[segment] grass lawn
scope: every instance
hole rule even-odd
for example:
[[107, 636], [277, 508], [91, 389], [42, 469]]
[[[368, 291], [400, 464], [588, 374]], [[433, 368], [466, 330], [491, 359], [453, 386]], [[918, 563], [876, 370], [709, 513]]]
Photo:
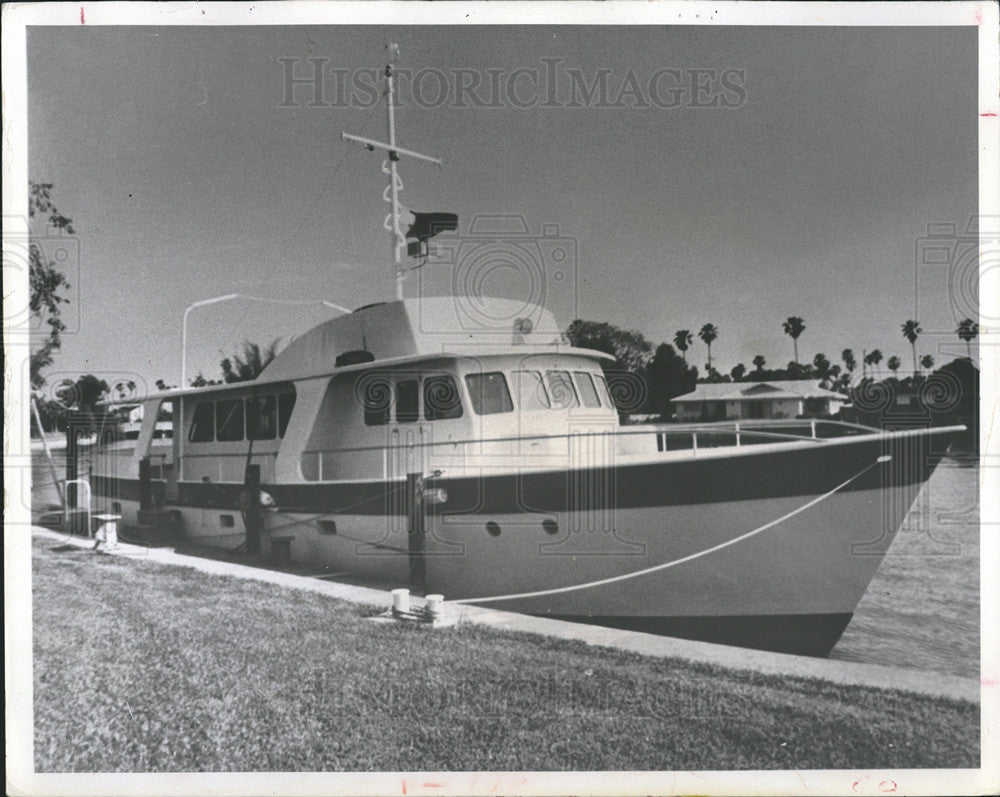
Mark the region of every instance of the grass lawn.
[[802, 679], [740, 674], [710, 666], [644, 657], [571, 642], [468, 626], [442, 629], [367, 622], [373, 610], [310, 593], [74, 549], [65, 550], [52, 540], [35, 538], [33, 550], [35, 761], [40, 772], [143, 771], [537, 770], [646, 770], [973, 767], [979, 766], [979, 707], [971, 704]]

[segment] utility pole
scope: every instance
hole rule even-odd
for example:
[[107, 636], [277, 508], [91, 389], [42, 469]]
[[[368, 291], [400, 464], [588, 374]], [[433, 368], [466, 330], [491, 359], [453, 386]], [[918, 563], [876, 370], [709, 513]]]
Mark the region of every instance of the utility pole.
[[388, 157], [382, 166], [382, 171], [389, 176], [388, 186], [383, 196], [390, 204], [391, 208], [384, 225], [391, 235], [393, 272], [395, 283], [395, 298], [400, 301], [403, 297], [403, 282], [406, 274], [401, 265], [405, 237], [400, 228], [399, 192], [403, 186], [398, 176], [397, 164], [401, 155], [442, 165], [442, 160], [398, 147], [396, 141], [394, 98], [395, 85], [393, 69], [399, 54], [398, 45], [392, 43], [387, 46], [389, 53], [389, 61], [385, 68], [388, 143], [381, 142], [342, 132], [342, 140], [354, 141], [363, 144], [370, 152], [380, 148], [388, 153]]

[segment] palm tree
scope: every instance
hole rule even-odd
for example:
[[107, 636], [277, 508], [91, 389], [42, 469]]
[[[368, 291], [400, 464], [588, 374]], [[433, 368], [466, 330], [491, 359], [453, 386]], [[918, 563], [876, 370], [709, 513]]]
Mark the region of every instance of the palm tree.
[[898, 370], [901, 365], [901, 362], [898, 356], [893, 355], [888, 358], [887, 363], [887, 367], [892, 371], [894, 376]]
[[693, 337], [691, 331], [684, 329], [686, 330], [678, 330], [675, 334], [673, 341], [678, 350], [681, 351], [685, 364], [686, 362], [686, 352], [693, 341]]
[[882, 360], [883, 356], [880, 350], [876, 349], [866, 355], [864, 359], [865, 364], [873, 367], [879, 364]]
[[276, 355], [280, 342], [280, 338], [274, 340], [263, 349], [259, 344], [246, 341], [242, 344], [242, 350], [234, 354], [232, 358], [226, 357], [221, 362], [224, 381], [230, 383], [256, 379]]
[[907, 320], [902, 326], [902, 334], [911, 344], [913, 355], [913, 365], [914, 375], [918, 375], [917, 357], [915, 347], [915, 343], [922, 331], [918, 321], [914, 320]]
[[805, 328], [804, 322], [802, 318], [793, 316], [786, 319], [782, 324], [783, 331], [793, 339], [794, 353], [794, 360], [797, 367], [798, 361], [797, 340]]
[[817, 353], [814, 358], [813, 363], [817, 377], [818, 375], [822, 383], [824, 382], [829, 378], [831, 369], [831, 364], [828, 358], [823, 353]]
[[707, 346], [708, 350], [708, 363], [707, 368], [710, 374], [712, 361], [711, 354], [711, 343], [718, 338], [718, 329], [712, 324], [708, 323], [701, 328], [698, 334], [699, 336]]
[[754, 357], [752, 362], [755, 367], [757, 372], [763, 371], [764, 365], [767, 363], [763, 355], [758, 354]]
[[924, 355], [920, 358], [920, 365], [924, 368], [928, 370], [932, 369], [934, 364], [934, 358], [930, 354]]
[[960, 322], [956, 331], [959, 338], [966, 343], [967, 351], [967, 357], [971, 362], [971, 349], [970, 342], [978, 336], [979, 329], [979, 325], [971, 319], [967, 318]]
[[848, 348], [842, 351], [841, 358], [848, 372], [852, 375], [857, 363], [852, 350]]

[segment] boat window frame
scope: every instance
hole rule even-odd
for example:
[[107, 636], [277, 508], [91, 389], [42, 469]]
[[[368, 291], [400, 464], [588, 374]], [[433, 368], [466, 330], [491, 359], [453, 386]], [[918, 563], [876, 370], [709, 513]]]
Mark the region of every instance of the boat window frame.
[[294, 390], [277, 393], [276, 397], [277, 405], [277, 424], [278, 438], [283, 440], [293, 413], [296, 402], [297, 394]]
[[[459, 386], [459, 382], [454, 374], [447, 373], [421, 375], [420, 382], [420, 393], [422, 405], [422, 416], [425, 421], [432, 422], [447, 420], [454, 420], [464, 416], [464, 404]], [[436, 381], [447, 381], [450, 385], [450, 395], [455, 397], [450, 410], [444, 409], [436, 409], [432, 414], [431, 409], [435, 406], [435, 401], [428, 401], [428, 385]], [[457, 413], [453, 412], [457, 408]]]
[[[550, 395], [551, 409], [558, 410], [568, 410], [578, 408], [581, 406], [572, 375], [570, 371], [557, 368], [551, 368], [545, 370], [545, 382]], [[569, 391], [567, 397], [570, 401], [562, 401], [557, 403], [554, 398], [561, 391], [549, 381], [555, 376], [565, 385], [568, 385]]]
[[[273, 393], [265, 393], [267, 394], [250, 396], [245, 399], [244, 420], [245, 427], [244, 432], [244, 439], [255, 441], [277, 440], [277, 396]], [[257, 434], [257, 429], [252, 430], [256, 433], [251, 434], [251, 404], [259, 405], [269, 400], [272, 406], [269, 413], [270, 419], [269, 423], [270, 429], [270, 434]], [[258, 412], [254, 414], [255, 420], [259, 420], [262, 415]]]
[[[580, 406], [587, 409], [594, 409], [602, 407], [602, 404], [598, 390], [594, 382], [593, 374], [591, 372], [577, 370], [572, 372], [574, 383], [577, 389], [578, 397], [580, 400]], [[587, 387], [594, 403], [589, 403], [585, 400], [583, 395], [587, 391], [581, 389], [580, 384], [582, 380]]]
[[[188, 432], [188, 442], [195, 444], [215, 442], [215, 400], [198, 401], [192, 411], [192, 417]], [[203, 426], [207, 423], [208, 437], [203, 437], [195, 438], [195, 431], [199, 424]], [[204, 415], [207, 407], [207, 417], [199, 417], [199, 411]]]
[[[472, 412], [476, 415], [481, 416], [503, 414], [514, 412], [515, 406], [506, 374], [499, 371], [478, 372], [465, 374], [466, 387], [469, 395]], [[504, 408], [483, 412], [484, 403], [482, 399], [488, 394], [482, 388], [487, 377], [499, 377], [499, 382], [495, 382], [503, 388], [503, 393], [501, 398], [505, 399], [505, 403], [501, 402]], [[478, 380], [475, 386], [469, 380]]]
[[[246, 439], [246, 426], [245, 403], [242, 397], [227, 399], [215, 399], [215, 442], [240, 442]], [[239, 434], [237, 435], [234, 429], [230, 436], [223, 437], [221, 433], [230, 422], [230, 420], [238, 408], [239, 414]], [[224, 420], [220, 420], [221, 413], [226, 412], [222, 405], [232, 404], [232, 409]]]
[[[391, 421], [394, 393], [394, 387], [393, 380], [390, 374], [383, 371], [366, 371], [361, 373], [355, 383], [355, 390], [362, 406], [363, 420], [366, 427], [377, 427], [389, 425]], [[378, 401], [371, 401], [373, 397]]]
[[[510, 371], [512, 379], [515, 383], [515, 390], [517, 397], [517, 407], [519, 411], [524, 412], [546, 411], [552, 409], [552, 403], [547, 391], [543, 374], [540, 370], [530, 369], [515, 369]], [[526, 407], [522, 405], [522, 389], [519, 374], [532, 374], [537, 380], [537, 385], [541, 388], [540, 397], [544, 398], [545, 402], [544, 406], [532, 407]]]
[[611, 392], [607, 377], [603, 374], [594, 373], [593, 375], [595, 383], [601, 386], [599, 393], [602, 400], [609, 402], [608, 407], [617, 411], [617, 405]]
[[[409, 425], [420, 421], [421, 413], [421, 386], [422, 380], [420, 375], [407, 374], [400, 377], [394, 377], [393, 382], [394, 388], [393, 399], [393, 419], [396, 424]], [[414, 385], [413, 394], [413, 404], [412, 408], [408, 406], [405, 414], [401, 415], [400, 410], [402, 394], [401, 385]], [[405, 399], [410, 400], [408, 394]]]

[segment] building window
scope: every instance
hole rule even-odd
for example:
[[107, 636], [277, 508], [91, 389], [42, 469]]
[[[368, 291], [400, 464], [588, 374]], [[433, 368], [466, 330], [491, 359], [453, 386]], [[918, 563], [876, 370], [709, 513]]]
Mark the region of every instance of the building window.
[[462, 416], [462, 409], [461, 400], [455, 380], [450, 376], [433, 376], [425, 379], [423, 385], [424, 417], [430, 421], [458, 418]]
[[221, 400], [216, 402], [216, 440], [226, 442], [241, 441], [244, 437], [244, 404], [242, 400]]
[[517, 394], [518, 407], [524, 411], [547, 409], [551, 408], [540, 373], [536, 371], [513, 371], [512, 375], [515, 385], [515, 390]]
[[505, 413], [513, 411], [513, 404], [505, 377], [502, 372], [489, 372], [478, 374], [470, 374], [465, 377], [474, 412], [479, 415], [483, 415]]
[[214, 440], [214, 406], [212, 402], [201, 402], [197, 404], [194, 412], [189, 434], [189, 441], [195, 443], [210, 442]]
[[579, 407], [579, 402], [568, 371], [551, 370], [546, 372], [546, 378], [553, 407], [557, 409], [565, 409]]

